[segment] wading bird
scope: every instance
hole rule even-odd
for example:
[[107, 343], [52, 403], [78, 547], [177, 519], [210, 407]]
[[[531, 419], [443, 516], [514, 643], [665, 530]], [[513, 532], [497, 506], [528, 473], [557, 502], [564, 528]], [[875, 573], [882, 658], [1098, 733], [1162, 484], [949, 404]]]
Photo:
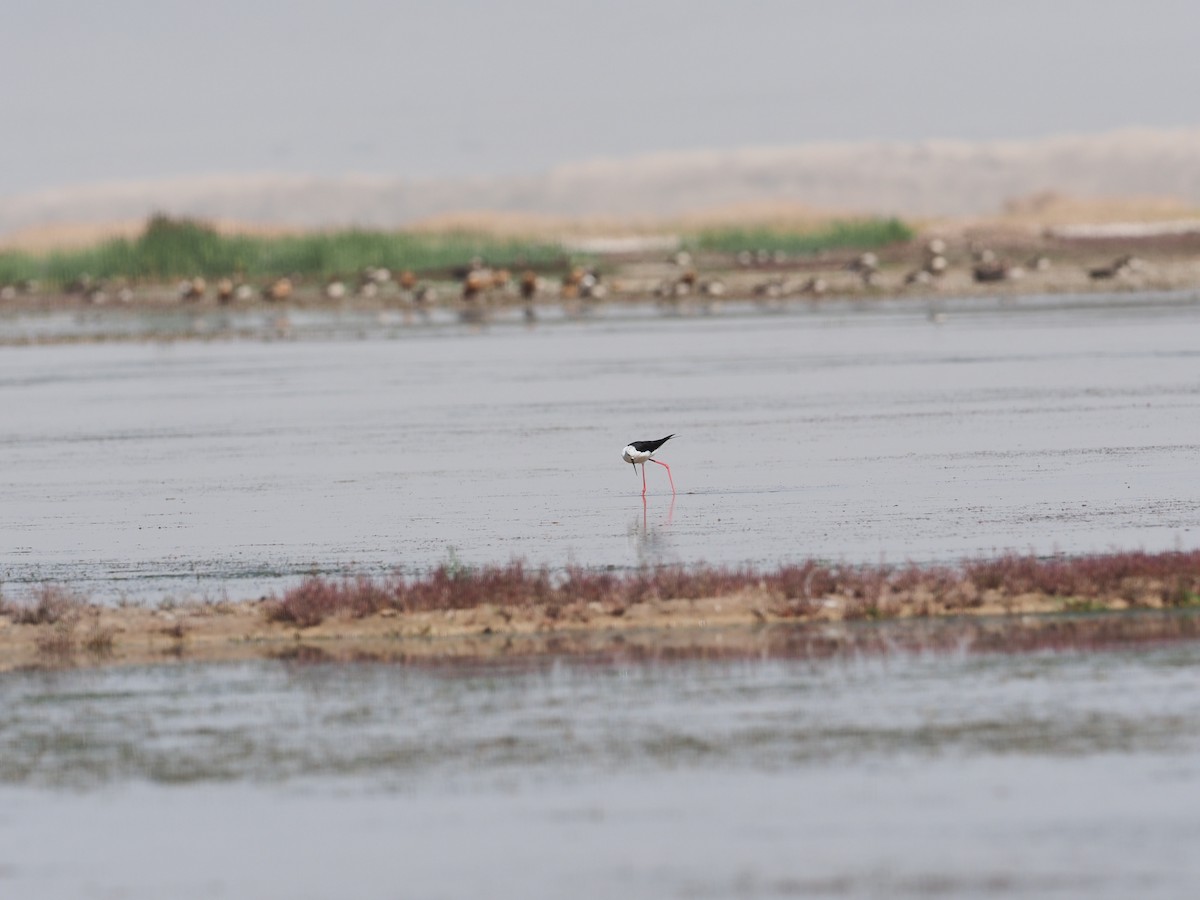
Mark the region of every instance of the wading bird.
[[642, 464], [643, 486], [642, 496], [646, 495], [646, 485], [645, 466], [646, 462], [653, 462], [666, 468], [671, 485], [673, 496], [676, 492], [669, 465], [652, 458], [653, 454], [664, 444], [676, 435], [672, 434], [658, 440], [630, 442], [623, 450], [623, 459], [634, 466], [636, 475], [636, 464]]

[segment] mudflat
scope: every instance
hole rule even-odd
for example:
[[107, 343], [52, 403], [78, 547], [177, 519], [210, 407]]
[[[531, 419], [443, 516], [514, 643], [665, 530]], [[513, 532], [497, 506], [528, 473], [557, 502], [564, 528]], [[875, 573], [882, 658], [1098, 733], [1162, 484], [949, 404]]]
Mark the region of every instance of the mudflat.
[[[871, 602], [848, 596], [830, 596], [801, 606], [767, 590], [747, 589], [726, 595], [693, 599], [655, 599], [623, 606], [596, 601], [515, 605], [482, 604], [468, 609], [401, 611], [389, 607], [363, 616], [338, 612], [307, 628], [287, 619], [277, 598], [248, 602], [187, 603], [169, 607], [106, 607], [83, 603], [61, 611], [55, 621], [31, 622], [29, 611], [0, 614], [0, 671], [43, 668], [214, 662], [267, 658], [319, 662], [384, 661], [414, 663], [525, 660], [564, 655], [613, 655], [633, 658], [823, 656], [838, 652], [903, 646], [915, 650], [972, 647], [1003, 651], [1200, 639], [1200, 608], [1190, 602], [1173, 603], [1153, 584], [1137, 595], [1067, 598], [1036, 592], [1013, 594], [998, 590], [969, 593], [952, 602], [920, 588]], [[868, 627], [886, 621], [903, 626], [885, 635]]]

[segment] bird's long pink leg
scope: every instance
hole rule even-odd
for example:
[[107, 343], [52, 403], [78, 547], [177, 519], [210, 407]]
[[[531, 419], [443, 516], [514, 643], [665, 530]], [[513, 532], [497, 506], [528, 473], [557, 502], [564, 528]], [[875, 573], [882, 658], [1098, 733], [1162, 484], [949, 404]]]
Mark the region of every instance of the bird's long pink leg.
[[664, 466], [667, 469], [669, 478], [672, 488], [673, 495], [677, 493], [673, 482], [673, 478], [671, 474], [670, 468], [668, 464], [661, 462], [657, 460], [652, 459], [648, 461]]
[[643, 487], [642, 496], [645, 497], [647, 489], [646, 483], [645, 464], [643, 462]]

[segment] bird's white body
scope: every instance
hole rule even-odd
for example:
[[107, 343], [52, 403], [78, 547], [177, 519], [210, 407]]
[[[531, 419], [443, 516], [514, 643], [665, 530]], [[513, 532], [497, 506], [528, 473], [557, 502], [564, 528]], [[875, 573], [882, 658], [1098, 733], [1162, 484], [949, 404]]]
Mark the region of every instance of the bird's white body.
[[627, 463], [636, 464], [643, 464], [652, 458], [655, 451], [639, 451], [631, 444], [625, 447], [623, 451], [623, 458]]

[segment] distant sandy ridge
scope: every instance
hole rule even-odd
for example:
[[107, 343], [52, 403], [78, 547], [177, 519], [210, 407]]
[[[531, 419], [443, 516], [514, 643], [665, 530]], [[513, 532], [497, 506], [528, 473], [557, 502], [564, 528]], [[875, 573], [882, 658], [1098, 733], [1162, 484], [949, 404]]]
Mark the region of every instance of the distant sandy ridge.
[[1075, 197], [1095, 203], [1107, 198], [1149, 198], [1183, 217], [1200, 207], [1200, 128], [1175, 130], [1133, 129], [1095, 135], [1075, 135], [1003, 141], [852, 142], [650, 154], [633, 158], [583, 161], [524, 176], [422, 180], [377, 176], [324, 177], [270, 174], [214, 175], [66, 187], [0, 199], [0, 243], [15, 244], [14, 234], [58, 224], [79, 231], [84, 225], [139, 222], [155, 211], [276, 227], [312, 229], [350, 226], [397, 228], [470, 216], [499, 223], [626, 222], [641, 228], [659, 228], [663, 220], [679, 220], [770, 211], [785, 215], [878, 214], [923, 218], [1021, 215], [1021, 210], [1004, 209], [1016, 199], [1042, 195]]

